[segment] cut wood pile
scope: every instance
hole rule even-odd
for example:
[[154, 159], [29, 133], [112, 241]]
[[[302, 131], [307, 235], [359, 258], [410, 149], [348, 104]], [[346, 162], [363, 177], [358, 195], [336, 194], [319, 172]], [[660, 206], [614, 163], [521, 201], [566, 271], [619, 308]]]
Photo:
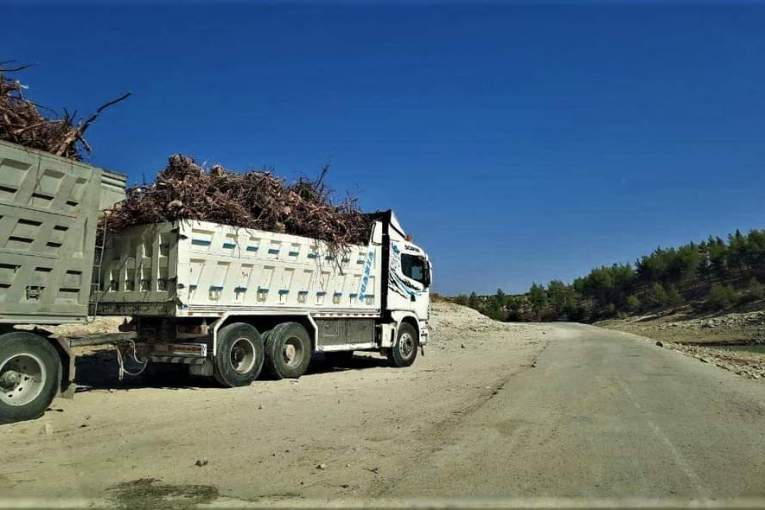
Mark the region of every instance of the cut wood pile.
[[[322, 183], [326, 167], [317, 181], [303, 179], [291, 184], [267, 171], [231, 172], [215, 165], [208, 171], [196, 164], [190, 157], [175, 155], [170, 158], [167, 167], [159, 172], [154, 183], [129, 189], [126, 200], [118, 205], [104, 217], [109, 231], [119, 231], [129, 226], [186, 219], [199, 220], [316, 238], [327, 242], [332, 249], [343, 248], [350, 244], [368, 244], [372, 221], [358, 210], [355, 199], [334, 203], [326, 186]], [[0, 139], [74, 160], [81, 160], [83, 151], [90, 152], [90, 147], [83, 136], [86, 130], [105, 109], [131, 95], [126, 94], [101, 106], [94, 114], [78, 122], [75, 115], [65, 111], [61, 118], [43, 115], [38, 105], [24, 97], [25, 86], [7, 76], [9, 72], [20, 71], [27, 66], [8, 67], [9, 62], [0, 62]]]
[[8, 67], [9, 62], [0, 62], [0, 139], [74, 160], [81, 160], [83, 151], [90, 152], [91, 148], [85, 139], [84, 134], [87, 129], [106, 108], [128, 97], [128, 93], [99, 107], [95, 113], [80, 121], [76, 122], [76, 113], [65, 112], [61, 118], [47, 117], [41, 113], [41, 107], [24, 97], [23, 91], [26, 87], [17, 80], [10, 79], [7, 75], [9, 72], [20, 71], [28, 66]]
[[343, 248], [350, 244], [368, 244], [372, 221], [357, 208], [356, 201], [350, 198], [340, 203], [333, 203], [328, 189], [322, 182], [326, 169], [317, 181], [301, 179], [291, 185], [267, 171], [231, 172], [218, 165], [206, 170], [185, 155], [170, 156], [167, 167], [159, 172], [154, 183], [129, 189], [126, 200], [115, 207], [107, 216], [109, 231], [119, 231], [129, 226], [186, 219], [198, 220], [316, 238], [327, 242], [331, 248]]

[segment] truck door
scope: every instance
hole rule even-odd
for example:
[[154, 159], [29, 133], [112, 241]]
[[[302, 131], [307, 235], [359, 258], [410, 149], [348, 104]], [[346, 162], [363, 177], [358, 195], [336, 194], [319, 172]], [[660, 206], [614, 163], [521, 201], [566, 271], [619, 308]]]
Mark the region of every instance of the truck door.
[[415, 312], [418, 318], [423, 319], [427, 317], [427, 313], [429, 301], [430, 271], [429, 262], [424, 252], [409, 242], [391, 240], [389, 262], [388, 301], [388, 309], [393, 310], [403, 310]]

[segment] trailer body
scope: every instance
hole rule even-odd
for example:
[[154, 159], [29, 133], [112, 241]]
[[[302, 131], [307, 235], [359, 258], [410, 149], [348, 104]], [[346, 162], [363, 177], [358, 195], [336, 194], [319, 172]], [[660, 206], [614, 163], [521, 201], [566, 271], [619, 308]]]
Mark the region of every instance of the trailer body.
[[0, 324], [57, 324], [84, 320], [88, 314], [97, 224], [100, 211], [124, 198], [125, 177], [84, 163], [70, 160], [0, 141]]
[[74, 359], [65, 340], [14, 329], [19, 325], [51, 325], [86, 321], [88, 314], [95, 254], [95, 246], [99, 213], [124, 197], [126, 179], [123, 175], [0, 140], [0, 422], [34, 417], [42, 412], [56, 393], [67, 389], [74, 377]]

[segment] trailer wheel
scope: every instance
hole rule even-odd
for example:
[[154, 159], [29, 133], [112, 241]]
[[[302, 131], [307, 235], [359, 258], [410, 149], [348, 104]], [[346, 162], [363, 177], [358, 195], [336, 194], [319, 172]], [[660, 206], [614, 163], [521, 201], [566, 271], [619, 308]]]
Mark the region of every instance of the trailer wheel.
[[417, 356], [417, 349], [419, 344], [417, 332], [411, 324], [402, 321], [398, 328], [398, 336], [395, 344], [388, 352], [388, 358], [391, 364], [396, 367], [407, 367], [413, 364]]
[[222, 385], [227, 387], [246, 386], [256, 379], [262, 369], [264, 361], [264, 346], [262, 337], [255, 327], [246, 323], [233, 323], [224, 327], [218, 332], [217, 349], [214, 365], [214, 377]]
[[0, 424], [39, 418], [50, 405], [58, 390], [62, 370], [60, 358], [56, 350], [44, 337], [28, 332], [13, 332], [0, 336]]
[[287, 322], [278, 325], [268, 333], [266, 344], [266, 359], [269, 372], [278, 379], [287, 378], [298, 378], [306, 372], [311, 359], [311, 343], [309, 334], [301, 324], [294, 322]]

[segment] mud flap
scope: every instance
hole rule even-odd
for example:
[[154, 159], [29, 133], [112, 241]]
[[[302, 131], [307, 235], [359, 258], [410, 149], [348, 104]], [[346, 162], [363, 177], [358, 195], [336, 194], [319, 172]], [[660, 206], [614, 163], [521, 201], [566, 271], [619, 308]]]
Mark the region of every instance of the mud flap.
[[75, 379], [76, 373], [76, 364], [75, 366], [76, 357], [71, 350], [69, 342], [67, 340], [55, 337], [49, 337], [48, 339], [53, 342], [61, 357], [63, 372], [59, 387], [59, 391], [57, 395], [60, 398], [73, 399], [76, 389]]

